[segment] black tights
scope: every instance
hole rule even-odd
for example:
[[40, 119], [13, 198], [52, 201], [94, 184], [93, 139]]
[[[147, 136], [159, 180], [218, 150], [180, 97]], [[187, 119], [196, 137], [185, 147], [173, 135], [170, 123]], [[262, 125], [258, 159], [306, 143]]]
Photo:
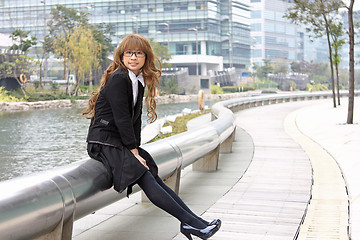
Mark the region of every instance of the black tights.
[[146, 195], [153, 204], [175, 217], [182, 223], [186, 223], [196, 228], [204, 228], [207, 226], [208, 222], [199, 217], [189, 209], [186, 205], [173, 190], [168, 187], [158, 176], [154, 178], [152, 174], [148, 170], [137, 182], [140, 187], [145, 193]]

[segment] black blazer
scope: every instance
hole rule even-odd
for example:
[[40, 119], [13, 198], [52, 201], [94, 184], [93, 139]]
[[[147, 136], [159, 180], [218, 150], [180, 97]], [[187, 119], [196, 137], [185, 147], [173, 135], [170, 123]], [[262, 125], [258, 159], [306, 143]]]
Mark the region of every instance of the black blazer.
[[88, 133], [87, 142], [90, 143], [98, 143], [117, 147], [124, 146], [130, 149], [137, 148], [140, 144], [142, 105], [144, 92], [144, 88], [140, 82], [138, 85], [138, 96], [136, 104], [134, 108], [133, 100], [132, 83], [128, 75], [128, 72], [123, 70], [116, 70], [109, 78], [106, 84], [100, 92], [95, 107], [95, 116], [92, 118]]

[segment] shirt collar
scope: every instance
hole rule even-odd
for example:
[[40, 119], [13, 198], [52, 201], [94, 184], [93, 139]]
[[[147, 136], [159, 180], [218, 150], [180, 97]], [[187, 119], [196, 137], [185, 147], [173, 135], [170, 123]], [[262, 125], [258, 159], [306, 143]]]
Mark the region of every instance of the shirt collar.
[[138, 81], [143, 85], [141, 86], [145, 87], [145, 85], [143, 77], [141, 73], [141, 71], [138, 75], [137, 77], [132, 71], [128, 69], [128, 73], [130, 78], [132, 82], [132, 83], [136, 83]]

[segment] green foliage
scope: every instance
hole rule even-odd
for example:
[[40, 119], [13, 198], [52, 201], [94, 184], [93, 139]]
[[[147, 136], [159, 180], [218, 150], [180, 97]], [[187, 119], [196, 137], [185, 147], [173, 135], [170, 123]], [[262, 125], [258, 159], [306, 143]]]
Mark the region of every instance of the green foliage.
[[325, 75], [313, 75], [311, 79], [312, 80], [316, 83], [322, 83], [320, 84], [328, 83], [329, 77]]
[[114, 34], [113, 28], [111, 24], [99, 23], [101, 24], [95, 26], [91, 26], [93, 36], [97, 43], [99, 44], [100, 48], [100, 65], [104, 65], [108, 66], [108, 54], [114, 50], [114, 46], [112, 44], [111, 36], [115, 35]]
[[18, 102], [23, 100], [21, 99], [20, 99], [10, 95], [8, 91], [7, 90], [6, 91], [4, 87], [0, 87], [0, 102]]
[[55, 92], [56, 91], [59, 89], [59, 84], [54, 82], [52, 82], [50, 83], [51, 87], [51, 90]]
[[13, 50], [19, 50], [23, 52], [27, 52], [31, 47], [36, 45], [37, 43], [37, 39], [38, 38], [29, 36], [30, 31], [25, 31], [18, 29], [14, 31], [13, 31], [9, 38], [11, 38], [13, 42], [19, 42], [19, 44], [14, 44], [8, 49]]
[[281, 59], [277, 59], [272, 65], [273, 65], [273, 72], [274, 74], [281, 73], [287, 73], [288, 71], [288, 62], [285, 60]]
[[178, 86], [177, 79], [174, 77], [170, 77], [172, 78], [164, 78], [162, 81], [161, 85], [162, 85], [160, 89], [161, 89], [161, 93], [162, 95], [169, 94], [180, 94], [181, 91], [180, 90]]
[[222, 88], [217, 85], [211, 85], [210, 90], [211, 88], [211, 94], [223, 94], [224, 92]]
[[241, 83], [239, 87], [239, 91], [242, 92], [251, 91], [255, 90], [255, 87], [253, 86], [251, 86], [248, 84]]
[[309, 83], [308, 82], [306, 89], [308, 91], [310, 91], [311, 88], [311, 91], [327, 91], [329, 90], [328, 87], [324, 86], [326, 85], [321, 84], [317, 83], [319, 84], [313, 84], [313, 85]]
[[[114, 48], [111, 43], [111, 37], [113, 34], [113, 29], [111, 25], [107, 24], [103, 24], [93, 25], [89, 24], [88, 13], [60, 5], [56, 5], [56, 7], [51, 9], [51, 17], [48, 23], [49, 29], [49, 34], [46, 40], [46, 44], [51, 51], [64, 59], [63, 70], [63, 78], [65, 78], [67, 67], [70, 62], [70, 69], [80, 77], [79, 81], [84, 80], [86, 76], [88, 81], [92, 80], [92, 75], [95, 75], [100, 72], [102, 73], [99, 68], [105, 68], [108, 64], [107, 56], [112, 52]], [[77, 85], [75, 92], [78, 88]]]
[[[42, 101], [56, 100], [67, 99], [73, 100], [78, 99], [88, 99], [88, 96], [80, 96], [82, 97], [76, 96], [70, 96], [64, 92], [58, 89], [59, 84], [55, 83], [51, 89], [47, 89], [43, 88], [44, 89], [37, 88], [39, 89], [33, 88], [26, 88], [26, 92], [28, 93], [28, 96], [24, 99], [29, 102]], [[15, 97], [17, 97], [21, 96], [21, 92], [17, 91], [11, 91], [10, 94]]]
[[20, 81], [19, 79], [22, 73], [26, 76], [30, 76], [28, 75], [33, 71], [35, 67], [38, 63], [38, 61], [35, 61], [33, 58], [26, 55], [15, 55], [9, 61], [5, 61], [1, 64], [0, 65], [0, 77], [12, 77], [16, 79], [21, 87], [24, 97], [26, 97], [25, 84], [25, 83]]
[[77, 91], [81, 80], [83, 81], [92, 79], [92, 73], [93, 69], [97, 69], [99, 66], [101, 50], [101, 46], [94, 38], [90, 29], [80, 26], [73, 30], [73, 32], [69, 38], [68, 44], [67, 44], [69, 51], [70, 70], [76, 73], [77, 78], [75, 90], [75, 95], [77, 95]]
[[39, 88], [40, 84], [40, 82], [39, 81], [35, 81], [33, 82], [35, 89]]
[[294, 61], [292, 62], [290, 63], [292, 64], [290, 64], [292, 72], [294, 72], [301, 73], [302, 71], [301, 67], [301, 63]]
[[198, 112], [189, 114], [182, 116], [177, 117], [175, 121], [176, 122], [169, 122], [164, 124], [164, 127], [169, 126], [171, 126], [173, 131], [171, 132], [173, 133], [166, 134], [159, 136], [158, 136], [151, 141], [149, 142], [154, 142], [161, 139], [168, 137], [187, 131], [187, 127], [186, 126], [187, 122], [193, 119], [202, 115], [207, 114], [211, 112], [211, 109], [207, 109], [204, 113]]
[[267, 89], [271, 88], [272, 89], [276, 89], [278, 88], [278, 84], [275, 82], [267, 80], [263, 80], [261, 81], [257, 81], [255, 84], [255, 88], [258, 89]]
[[260, 92], [263, 94], [270, 94], [277, 93], [277, 90], [273, 89], [265, 89]]
[[167, 68], [171, 67], [171, 64], [167, 63], [171, 58], [172, 55], [170, 54], [169, 49], [168, 47], [157, 42], [156, 41], [154, 38], [150, 38], [149, 41], [154, 51], [156, 56], [159, 58], [161, 65], [163, 68], [167, 67]]
[[323, 37], [329, 29], [329, 25], [337, 19], [335, 14], [331, 15], [331, 13], [336, 13], [341, 6], [343, 2], [336, 0], [326, 0], [328, 1], [318, 0], [311, 1], [305, 0], [296, 0], [292, 6], [288, 9], [286, 15], [285, 13], [285, 18], [288, 18], [291, 22], [300, 25], [302, 25], [306, 28], [307, 32], [312, 33], [315, 38]]
[[226, 86], [222, 87], [223, 92], [226, 93], [234, 93], [239, 91], [239, 88], [236, 86]]
[[82, 93], [88, 93], [90, 91], [89, 86], [80, 84], [79, 87], [79, 91]]

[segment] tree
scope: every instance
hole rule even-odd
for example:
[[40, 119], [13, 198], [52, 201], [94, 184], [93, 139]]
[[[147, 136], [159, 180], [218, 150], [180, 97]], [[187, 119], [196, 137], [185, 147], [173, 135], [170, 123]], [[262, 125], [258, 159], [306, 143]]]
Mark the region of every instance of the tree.
[[69, 51], [70, 69], [76, 73], [77, 79], [76, 77], [75, 95], [77, 95], [80, 81], [85, 82], [85, 77], [87, 77], [89, 82], [90, 91], [92, 91], [92, 81], [93, 69], [98, 67], [100, 63], [101, 53], [101, 46], [95, 39], [90, 29], [83, 26], [79, 26], [74, 29], [73, 32], [69, 38], [68, 44], [67, 46]]
[[69, 42], [69, 38], [73, 31], [75, 27], [81, 24], [87, 24], [88, 20], [86, 13], [75, 9], [67, 8], [64, 6], [59, 4], [55, 6], [57, 7], [51, 9], [51, 18], [48, 22], [49, 30], [49, 35], [46, 41], [50, 45], [53, 52], [63, 58], [63, 79], [67, 79], [66, 90], [66, 94], [68, 94], [68, 77], [67, 70], [70, 53], [68, 48]]
[[259, 70], [260, 70], [260, 75], [259, 73], [260, 78], [266, 79], [269, 73], [272, 73], [274, 69], [273, 65], [271, 64], [271, 60], [269, 59], [263, 59], [263, 64], [264, 62], [263, 66], [261, 66]]
[[254, 84], [256, 82], [256, 78], [260, 76], [258, 75], [259, 73], [260, 66], [255, 63], [252, 63], [251, 71], [251, 75], [253, 79]]
[[287, 60], [277, 59], [274, 65], [273, 73], [274, 71], [275, 75], [277, 73], [287, 73], [288, 71], [288, 64]]
[[342, 3], [337, 0], [316, 0], [312, 1], [304, 0], [294, 0], [293, 6], [288, 9], [285, 17], [289, 19], [294, 23], [299, 24], [304, 24], [307, 31], [313, 33], [315, 37], [321, 37], [326, 34], [328, 43], [329, 53], [329, 58], [331, 73], [331, 80], [333, 96], [333, 104], [336, 108], [336, 103], [335, 88], [332, 51], [332, 46], [330, 37], [331, 27], [330, 29], [331, 24], [335, 21], [335, 15], [340, 7]]
[[302, 72], [301, 65], [299, 62], [293, 61], [292, 63], [291, 61], [290, 67], [292, 71], [293, 72], [300, 73]]
[[104, 71], [102, 70], [107, 68], [110, 60], [108, 58], [109, 53], [113, 52], [114, 48], [112, 44], [111, 36], [114, 34], [112, 25], [102, 23], [101, 24], [95, 25], [90, 25], [90, 28], [92, 32], [94, 39], [99, 43], [100, 47], [100, 49], [99, 68], [95, 69], [93, 69], [93, 78], [96, 78], [100, 80], [102, 75]]
[[168, 47], [159, 43], [154, 40], [156, 39], [150, 38], [149, 40], [150, 44], [152, 47], [156, 55], [159, 59], [162, 67], [171, 67], [171, 64], [167, 63], [171, 58], [171, 53], [170, 55]]
[[350, 2], [349, 6], [346, 6], [346, 7], [348, 11], [348, 21], [349, 27], [348, 31], [349, 41], [349, 92], [348, 109], [347, 124], [353, 124], [353, 119], [354, 99], [354, 84], [355, 86], [354, 80], [355, 82], [354, 73], [354, 31], [353, 12], [354, 0], [350, 0]]
[[330, 25], [332, 42], [333, 57], [332, 61], [335, 67], [336, 74], [337, 96], [338, 101], [338, 105], [340, 105], [340, 96], [339, 89], [340, 91], [339, 81], [340, 83], [339, 74], [339, 66], [341, 59], [341, 55], [339, 51], [344, 44], [346, 40], [340, 38], [343, 34], [343, 26], [341, 22], [337, 22], [339, 23], [334, 23]]
[[[75, 69], [76, 67], [68, 65], [73, 63], [70, 58], [73, 56], [69, 48], [69, 44], [70, 38], [75, 30], [79, 30], [79, 25], [83, 29], [87, 29], [91, 30], [92, 38], [97, 42], [100, 49], [95, 49], [100, 51], [100, 54], [96, 58], [99, 64], [98, 66], [92, 65], [96, 68], [91, 70], [92, 77], [97, 74], [99, 79], [103, 72], [98, 67], [106, 68], [108, 64], [108, 56], [109, 52], [113, 51], [113, 45], [111, 44], [112, 26], [108, 24], [93, 25], [89, 24], [88, 13], [74, 9], [68, 8], [62, 5], [56, 5], [56, 8], [51, 9], [51, 18], [48, 24], [51, 31], [47, 40], [53, 52], [64, 59], [63, 66], [63, 78], [68, 80], [67, 73], [68, 68]], [[66, 93], [68, 93], [68, 81], [67, 82]], [[88, 82], [92, 84], [92, 81]]]
[[36, 64], [39, 64], [33, 58], [26, 55], [26, 52], [33, 46], [37, 44], [35, 37], [29, 36], [29, 31], [16, 30], [9, 36], [15, 43], [8, 49], [13, 50], [19, 50], [21, 54], [14, 54], [6, 58], [5, 54], [3, 54], [5, 60], [0, 66], [0, 74], [3, 76], [11, 76], [16, 79], [19, 84], [24, 95], [26, 98], [26, 91], [25, 87], [27, 77], [33, 70]]
[[16, 42], [8, 49], [13, 50], [19, 50], [26, 53], [31, 47], [36, 45], [37, 43], [37, 38], [35, 37], [29, 36], [30, 31], [24, 31], [19, 29], [14, 31], [13, 31], [11, 35], [9, 37], [13, 40], [11, 41]]
[[[8, 61], [4, 61], [0, 66], [0, 76], [5, 77], [11, 76], [12, 77], [16, 79], [19, 84], [21, 89], [24, 96], [25, 97], [27, 96], [25, 87], [26, 85], [27, 79], [26, 75], [27, 76], [33, 71], [37, 63], [33, 58], [23, 54], [19, 54], [21, 55], [15, 55], [11, 57], [13, 59], [8, 59]], [[1, 54], [5, 57], [5, 54]]]

